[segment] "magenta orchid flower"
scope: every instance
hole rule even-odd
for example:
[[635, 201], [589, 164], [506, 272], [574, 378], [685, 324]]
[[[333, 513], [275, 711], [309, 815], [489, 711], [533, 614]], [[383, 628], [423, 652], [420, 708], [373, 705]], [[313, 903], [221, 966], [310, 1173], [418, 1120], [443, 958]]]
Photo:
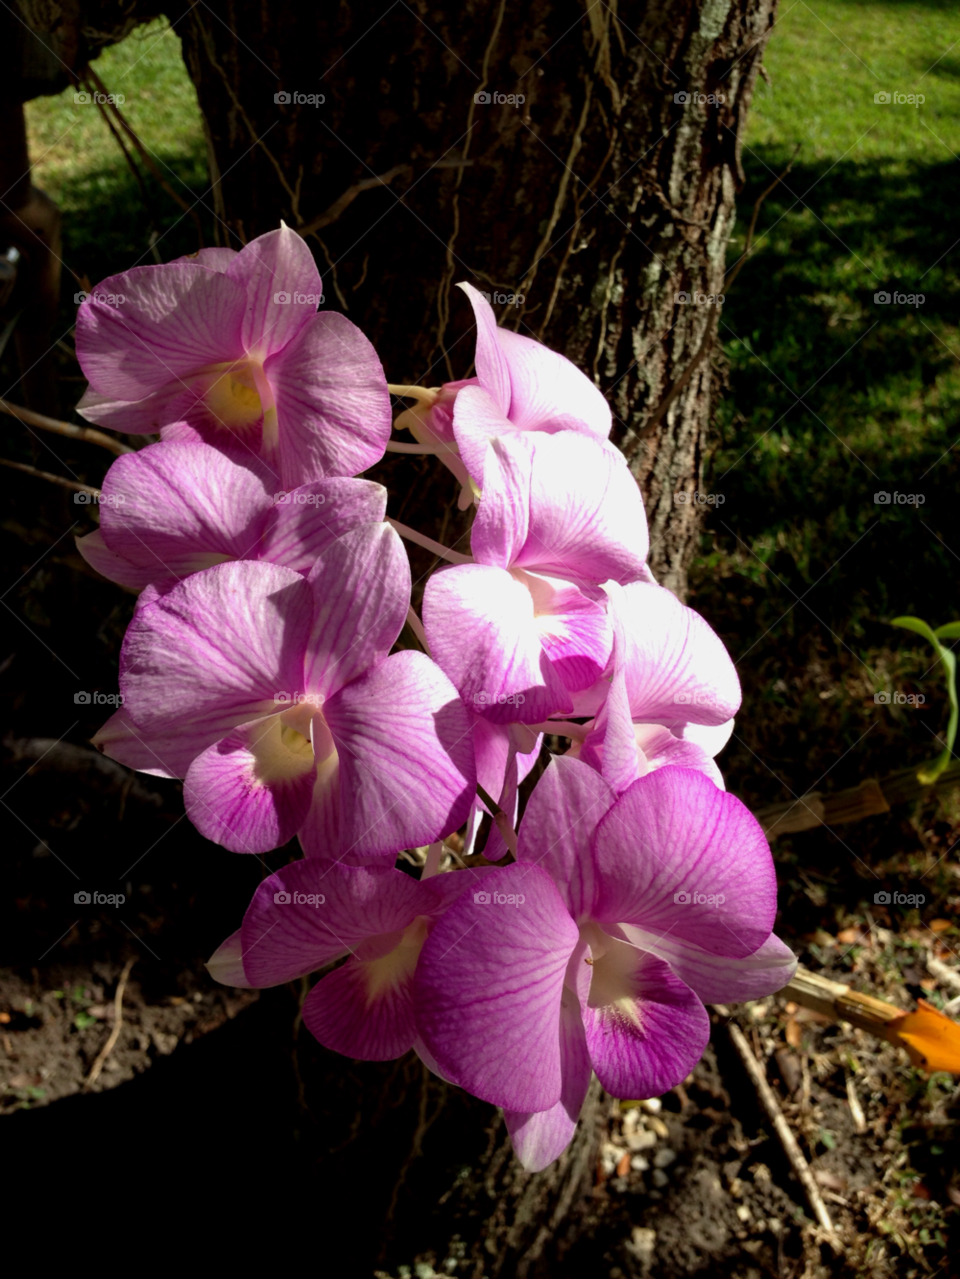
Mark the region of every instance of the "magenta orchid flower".
[[404, 651], [388, 656], [404, 623], [410, 594], [410, 566], [397, 533], [386, 523], [362, 525], [326, 547], [307, 577], [289, 568], [263, 562], [233, 561], [198, 572], [138, 609], [128, 629], [121, 656], [120, 682], [125, 704], [94, 739], [106, 753], [135, 768], [183, 778], [187, 813], [203, 835], [236, 852], [264, 852], [298, 835], [307, 854], [327, 857], [394, 854], [402, 848], [430, 844], [465, 822], [476, 788], [470, 717], [444, 673], [422, 652]]
[[418, 398], [415, 407], [400, 415], [396, 425], [409, 428], [421, 443], [436, 450], [463, 485], [472, 479], [478, 487], [483, 478], [486, 446], [493, 437], [522, 432], [577, 431], [602, 442], [608, 438], [612, 423], [610, 410], [598, 388], [569, 360], [535, 340], [497, 325], [495, 314], [488, 300], [472, 285], [460, 283], [474, 310], [477, 331], [475, 357], [477, 377], [448, 383], [437, 389], [406, 387], [394, 389]]
[[794, 956], [771, 932], [776, 909], [776, 882], [768, 845], [759, 824], [742, 804], [695, 771], [668, 766], [639, 779], [619, 798], [598, 773], [575, 759], [554, 758], [532, 794], [521, 825], [517, 864], [488, 873], [480, 892], [459, 895], [425, 941], [415, 980], [417, 1019], [427, 1052], [445, 1077], [503, 1109], [516, 1152], [527, 1169], [540, 1170], [560, 1154], [572, 1137], [592, 1072], [614, 1097], [642, 1098], [660, 1095], [681, 1081], [700, 1058], [710, 1032], [705, 1002], [759, 998], [785, 986], [795, 968]]
[[417, 881], [393, 867], [353, 867], [307, 859], [293, 863], [260, 883], [244, 916], [242, 927], [222, 944], [207, 965], [214, 977], [225, 984], [264, 988], [295, 980], [347, 957], [345, 963], [323, 976], [313, 987], [301, 1008], [305, 1025], [323, 1046], [350, 1057], [366, 1060], [389, 1060], [403, 1055], [418, 1042], [413, 1005], [413, 977], [424, 941], [451, 898], [474, 882], [473, 875], [444, 875]]
[[572, 692], [590, 687], [604, 674], [611, 654], [612, 634], [601, 584], [607, 580], [630, 581], [642, 576], [649, 541], [640, 493], [620, 453], [578, 433], [567, 431], [554, 435], [518, 434], [495, 440], [488, 446], [483, 494], [470, 537], [474, 563], [453, 565], [432, 575], [425, 588], [422, 617], [431, 652], [471, 707], [495, 723], [538, 723], [552, 714], [573, 712]]
[[90, 386], [77, 408], [90, 421], [132, 434], [161, 431], [164, 438], [200, 438], [242, 458], [262, 458], [286, 489], [329, 476], [354, 476], [382, 458], [391, 428], [390, 400], [380, 362], [366, 337], [344, 316], [317, 311], [322, 285], [313, 257], [302, 238], [285, 225], [254, 240], [237, 253], [227, 249], [205, 250], [196, 259], [139, 267], [106, 279], [81, 305], [76, 326], [77, 355]]
[[387, 492], [381, 485], [360, 479], [330, 478], [285, 491], [270, 484], [267, 469], [240, 465], [222, 452], [202, 442], [164, 442], [118, 458], [109, 469], [100, 492], [100, 528], [76, 540], [78, 549], [89, 564], [104, 576], [137, 592], [150, 585], [164, 591], [193, 572], [233, 559], [264, 560], [307, 573], [326, 546], [358, 525], [384, 520]]

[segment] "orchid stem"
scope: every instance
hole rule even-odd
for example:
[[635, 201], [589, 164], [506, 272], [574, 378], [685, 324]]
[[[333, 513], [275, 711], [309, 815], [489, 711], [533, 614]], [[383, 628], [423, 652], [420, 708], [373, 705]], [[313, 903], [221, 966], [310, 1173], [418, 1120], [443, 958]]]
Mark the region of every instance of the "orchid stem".
[[443, 546], [439, 543], [392, 518], [388, 518], [387, 522], [403, 537], [440, 557], [454, 564], [462, 564], [473, 563], [473, 557], [461, 554]]
[[499, 830], [510, 853], [516, 859], [518, 846], [517, 835], [507, 815], [503, 810], [491, 797], [478, 782], [477, 787], [477, 794], [489, 810], [496, 825]]
[[421, 620], [411, 605], [407, 611], [407, 622], [416, 637], [423, 647], [425, 652], [429, 654], [429, 647], [424, 627]]
[[419, 444], [410, 444], [391, 440], [386, 445], [386, 451], [397, 453], [430, 456], [437, 456], [444, 452], [450, 452], [450, 448], [440, 448]]

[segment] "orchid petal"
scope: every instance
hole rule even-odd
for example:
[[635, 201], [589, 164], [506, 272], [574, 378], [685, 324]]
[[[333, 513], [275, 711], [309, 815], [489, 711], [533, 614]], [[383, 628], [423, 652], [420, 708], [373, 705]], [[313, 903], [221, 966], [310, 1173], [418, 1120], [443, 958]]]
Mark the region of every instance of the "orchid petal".
[[[280, 228], [257, 237], [236, 254], [227, 267], [227, 275], [245, 289], [246, 301], [241, 338], [245, 350], [261, 360], [281, 349], [293, 338], [309, 316], [316, 312], [322, 289], [321, 278], [313, 257], [303, 238], [283, 223]], [[312, 299], [306, 302], [297, 302], [298, 297]]]
[[641, 777], [619, 798], [597, 827], [594, 839], [596, 871], [600, 885], [593, 918], [612, 923], [630, 923], [649, 932], [695, 943], [713, 955], [743, 958], [757, 950], [770, 935], [776, 910], [776, 880], [768, 843], [760, 825], [739, 800], [718, 788], [700, 772], [667, 766]]
[[362, 524], [380, 522], [385, 518], [387, 491], [377, 483], [360, 479], [329, 478], [276, 494], [266, 520], [259, 557], [308, 573], [318, 558], [334, 540]]
[[[230, 277], [193, 263], [174, 263], [161, 266], [137, 267], [104, 280], [80, 306], [76, 324], [76, 346], [79, 362], [93, 389], [116, 400], [137, 400], [170, 384], [179, 384], [205, 366], [243, 358], [241, 326], [246, 304], [244, 289]], [[108, 294], [125, 300], [114, 304], [99, 300]]]
[[424, 654], [410, 650], [397, 653], [343, 688], [325, 703], [324, 712], [338, 750], [341, 788], [341, 852], [357, 851], [369, 854], [393, 854], [403, 848], [427, 845], [455, 830], [465, 821], [475, 794], [476, 778], [470, 717], [444, 673]]
[[305, 677], [309, 689], [329, 695], [386, 657], [403, 627], [409, 605], [411, 585], [409, 561], [399, 535], [389, 524], [381, 522], [358, 527], [327, 546], [308, 576], [314, 599], [314, 615]]
[[668, 963], [677, 976], [692, 989], [703, 1003], [721, 1003], [744, 1002], [765, 997], [782, 989], [790, 982], [797, 968], [797, 956], [773, 933], [756, 952], [743, 958], [731, 958], [712, 955], [693, 943], [668, 935], [657, 935], [624, 923], [620, 928], [629, 941]]
[[273, 715], [239, 726], [201, 753], [191, 764], [184, 781], [184, 803], [190, 819], [202, 835], [236, 853], [263, 853], [284, 844], [296, 834], [311, 804], [315, 773], [314, 759], [309, 740], [283, 723], [280, 715]]
[[444, 1076], [482, 1099], [513, 1111], [540, 1111], [556, 1105], [564, 1090], [558, 1029], [565, 967], [579, 935], [550, 877], [538, 867], [515, 865], [491, 872], [479, 893], [462, 895], [439, 920], [423, 948], [415, 980], [417, 1019], [421, 1036]]
[[390, 397], [380, 361], [368, 339], [346, 317], [331, 312], [311, 315], [284, 348], [265, 361], [264, 370], [275, 394], [279, 433], [279, 454], [282, 483], [288, 488], [329, 476], [354, 476], [381, 459], [392, 430]]
[[423, 620], [431, 652], [469, 706], [495, 722], [538, 723], [555, 712], [566, 712], [572, 705], [567, 690], [543, 649], [529, 589], [505, 570], [476, 564], [454, 566], [437, 572], [427, 581], [423, 602]]

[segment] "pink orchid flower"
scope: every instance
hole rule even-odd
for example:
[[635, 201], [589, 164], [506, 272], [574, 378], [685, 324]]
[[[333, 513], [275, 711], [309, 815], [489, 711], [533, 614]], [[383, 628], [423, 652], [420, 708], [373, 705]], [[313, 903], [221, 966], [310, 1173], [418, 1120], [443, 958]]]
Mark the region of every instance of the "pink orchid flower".
[[696, 771], [668, 766], [636, 780], [619, 798], [599, 774], [576, 759], [554, 758], [530, 798], [521, 827], [517, 864], [489, 872], [478, 893], [464, 893], [455, 900], [424, 944], [414, 983], [417, 1021], [427, 1052], [445, 1078], [503, 1109], [516, 1152], [526, 1168], [539, 1171], [559, 1155], [572, 1137], [592, 1073], [615, 1098], [656, 1097], [682, 1081], [701, 1056], [710, 1032], [705, 1002], [754, 999], [778, 990], [791, 979], [796, 959], [771, 932], [776, 909], [776, 882], [769, 848], [760, 826], [744, 806]]
[[388, 656], [404, 624], [410, 595], [410, 566], [397, 533], [386, 523], [362, 525], [327, 546], [306, 578], [289, 567], [247, 560], [224, 563], [194, 574], [136, 610], [121, 652], [120, 686], [125, 703], [94, 739], [105, 752], [134, 768], [183, 778], [187, 814], [203, 835], [236, 852], [264, 852], [298, 835], [306, 853], [328, 858], [391, 854], [440, 839], [465, 822], [476, 791], [470, 717], [444, 673], [422, 652], [404, 651]]
[[483, 494], [471, 534], [474, 563], [453, 565], [432, 575], [425, 588], [422, 617], [431, 652], [470, 706], [494, 723], [538, 723], [552, 714], [573, 712], [572, 692], [590, 687], [603, 675], [611, 654], [612, 636], [601, 582], [630, 581], [644, 575], [648, 536], [641, 496], [621, 456], [614, 448], [567, 430], [555, 435], [517, 434], [494, 440], [487, 450]]
[[215, 979], [225, 984], [262, 988], [296, 980], [345, 958], [347, 962], [320, 978], [306, 998], [302, 1011], [305, 1026], [323, 1046], [360, 1060], [389, 1060], [403, 1055], [418, 1043], [413, 1006], [413, 977], [423, 943], [452, 897], [473, 882], [477, 873], [439, 876], [418, 881], [392, 867], [353, 867], [307, 859], [293, 863], [260, 883], [244, 916], [242, 927], [222, 944], [207, 965]]
[[104, 280], [81, 305], [76, 326], [77, 355], [90, 386], [77, 408], [86, 419], [130, 434], [160, 432], [164, 438], [199, 438], [242, 458], [262, 458], [286, 489], [329, 476], [354, 476], [382, 458], [391, 429], [389, 393], [378, 357], [361, 331], [343, 316], [317, 311], [322, 285], [313, 257], [302, 238], [285, 225], [252, 241], [239, 252], [223, 249], [202, 251], [195, 259], [135, 268]]
[[394, 387], [394, 393], [417, 398], [416, 405], [399, 416], [396, 425], [409, 428], [419, 442], [436, 452], [464, 486], [466, 496], [460, 505], [468, 505], [483, 478], [486, 446], [492, 438], [513, 433], [576, 431], [601, 442], [608, 438], [612, 423], [610, 410], [600, 391], [571, 361], [536, 340], [499, 326], [489, 301], [473, 285], [459, 283], [474, 309], [476, 324], [475, 377], [447, 383], [440, 388]]
[[90, 565], [107, 578], [137, 592], [149, 586], [164, 591], [193, 572], [233, 559], [264, 560], [307, 573], [326, 546], [357, 525], [384, 520], [387, 495], [382, 485], [359, 479], [330, 477], [285, 492], [270, 484], [267, 468], [243, 465], [203, 442], [162, 442], [119, 458], [111, 465], [101, 488], [99, 529], [77, 539], [77, 548]]

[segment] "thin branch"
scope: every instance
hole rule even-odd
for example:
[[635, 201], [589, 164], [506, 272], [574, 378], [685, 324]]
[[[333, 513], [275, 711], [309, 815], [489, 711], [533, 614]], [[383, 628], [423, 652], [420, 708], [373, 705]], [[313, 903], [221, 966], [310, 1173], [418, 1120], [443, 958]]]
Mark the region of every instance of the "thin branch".
[[22, 472], [35, 478], [39, 478], [70, 490], [78, 492], [85, 492], [99, 498], [100, 489], [47, 472], [26, 464], [0, 457], [0, 465]]
[[324, 212], [305, 224], [295, 229], [302, 238], [317, 231], [338, 220], [347, 207], [363, 192], [381, 186], [389, 186], [395, 177], [405, 173], [412, 173], [412, 166], [407, 164], [399, 164], [383, 174], [361, 180], [351, 186]]
[[833, 1224], [809, 1165], [804, 1157], [797, 1141], [783, 1114], [778, 1101], [744, 1034], [734, 1022], [728, 1022], [727, 1029], [731, 1040], [754, 1086], [760, 1100], [773, 1126], [790, 1163], [802, 1185], [815, 1216], [836, 1249], [840, 1247]]
[[387, 522], [404, 538], [446, 560], [455, 564], [469, 564], [474, 562], [473, 557], [452, 550], [392, 518], [388, 518]]
[[0, 398], [0, 411], [16, 418], [25, 424], [43, 430], [80, 441], [96, 444], [107, 449], [118, 456], [135, 451], [130, 447], [96, 429], [78, 426], [45, 416]]
[[116, 103], [108, 101], [113, 95], [108, 94], [106, 87], [92, 66], [88, 66], [85, 74], [106, 98], [119, 123], [130, 139], [144, 162], [161, 186], [195, 223], [200, 247], [204, 245], [202, 222], [196, 208], [181, 197], [177, 191], [169, 184], [133, 129], [124, 117]]
[[88, 1076], [84, 1083], [84, 1088], [89, 1089], [97, 1080], [110, 1053], [116, 1044], [123, 1024], [122, 1011], [122, 1002], [125, 989], [130, 972], [136, 960], [135, 958], [127, 961], [121, 973], [114, 999], [114, 1025], [109, 1037], [95, 1060]]

